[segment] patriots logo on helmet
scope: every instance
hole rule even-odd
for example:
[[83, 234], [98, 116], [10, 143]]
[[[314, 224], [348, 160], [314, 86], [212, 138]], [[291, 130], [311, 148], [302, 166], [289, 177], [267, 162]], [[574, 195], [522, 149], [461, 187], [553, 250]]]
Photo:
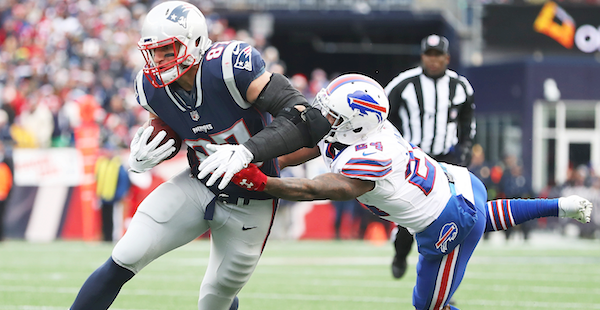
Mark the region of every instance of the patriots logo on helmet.
[[363, 116], [367, 116], [368, 112], [372, 112], [376, 114], [379, 121], [383, 121], [383, 117], [382, 113], [386, 113], [386, 108], [379, 105], [377, 101], [373, 99], [370, 95], [362, 91], [357, 91], [348, 95], [348, 101], [349, 105], [352, 110], [359, 110], [359, 114]]
[[184, 28], [187, 28], [187, 20], [188, 14], [191, 8], [190, 6], [186, 5], [180, 5], [176, 7], [168, 14], [168, 15], [167, 19], [180, 25]]
[[457, 237], [458, 233], [458, 229], [457, 225], [453, 222], [452, 222], [445, 224], [441, 229], [439, 238], [435, 245], [435, 247], [441, 251], [442, 253], [446, 253], [448, 249], [448, 243], [452, 241]]

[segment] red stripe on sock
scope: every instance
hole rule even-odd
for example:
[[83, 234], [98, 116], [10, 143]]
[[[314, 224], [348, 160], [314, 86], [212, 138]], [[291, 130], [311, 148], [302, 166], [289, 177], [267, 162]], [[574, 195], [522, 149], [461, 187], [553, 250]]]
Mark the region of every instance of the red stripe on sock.
[[501, 225], [500, 215], [498, 210], [499, 206], [500, 203], [501, 205], [503, 200], [495, 200], [493, 204], [494, 218], [496, 225], [497, 231], [504, 230], [502, 224]]
[[511, 220], [511, 215], [509, 211], [508, 202], [507, 200], [503, 200], [502, 202], [502, 206], [504, 213], [504, 221], [506, 224], [507, 228], [513, 227], [514, 226], [512, 221]]

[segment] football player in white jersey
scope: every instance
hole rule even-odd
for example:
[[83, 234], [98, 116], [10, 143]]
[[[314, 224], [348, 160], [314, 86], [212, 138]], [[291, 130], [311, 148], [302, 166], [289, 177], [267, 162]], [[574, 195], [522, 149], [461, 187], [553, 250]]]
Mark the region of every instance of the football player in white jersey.
[[[238, 309], [237, 294], [248, 281], [258, 262], [271, 229], [278, 199], [266, 193], [249, 192], [234, 185], [218, 188], [202, 178], [197, 178], [199, 164], [212, 153], [207, 144], [220, 144], [226, 146], [230, 166], [240, 169], [251, 161], [260, 162], [260, 169], [268, 175], [277, 176], [279, 171], [275, 158], [309, 145], [313, 147], [329, 131], [330, 125], [320, 111], [313, 108], [283, 75], [266, 71], [264, 61], [256, 49], [242, 41], [210, 42], [204, 15], [192, 4], [181, 1], [166, 1], [155, 6], [145, 17], [138, 46], [147, 64], [138, 74], [134, 83], [138, 103], [149, 112], [149, 117], [163, 120], [186, 143], [189, 167], [155, 189], [139, 206], [126, 232], [113, 249], [111, 257], [88, 277], [71, 306], [71, 310], [105, 310], [110, 306], [126, 283], [147, 265], [162, 255], [194, 240], [210, 229], [211, 245], [209, 262], [199, 290], [198, 310]], [[149, 126], [138, 130], [132, 141], [129, 162], [131, 172], [144, 172], [151, 169], [176, 151], [173, 139], [159, 146], [166, 133], [162, 131], [149, 141], [154, 128]], [[270, 148], [256, 147], [268, 140]]]
[[379, 216], [408, 228], [415, 236], [418, 244], [419, 258], [416, 284], [413, 291], [413, 304], [416, 309], [458, 309], [448, 303], [463, 278], [467, 263], [484, 231], [502, 230], [534, 218], [556, 216], [573, 218], [584, 223], [590, 222], [592, 203], [576, 195], [557, 199], [501, 200], [487, 202], [486, 190], [482, 182], [465, 168], [435, 161], [421, 150], [407, 142], [391, 124], [386, 121], [389, 105], [383, 89], [376, 81], [363, 75], [349, 74], [337, 78], [318, 94], [313, 105], [318, 107], [333, 125], [330, 133], [314, 148], [302, 150], [281, 158], [287, 164], [295, 164], [321, 155], [332, 172], [319, 175], [313, 179], [268, 177], [251, 165], [235, 175], [232, 180], [238, 186], [257, 191], [262, 191], [287, 200], [316, 200], [321, 199], [346, 200], [355, 198]]

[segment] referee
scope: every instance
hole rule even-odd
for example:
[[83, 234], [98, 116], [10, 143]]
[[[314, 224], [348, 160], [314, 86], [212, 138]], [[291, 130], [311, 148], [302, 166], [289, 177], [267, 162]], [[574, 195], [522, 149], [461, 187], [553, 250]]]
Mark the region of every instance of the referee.
[[[385, 88], [390, 104], [390, 112], [388, 118], [399, 130], [406, 140], [419, 147], [437, 161], [466, 166], [470, 163], [472, 140], [475, 134], [473, 89], [466, 78], [447, 68], [451, 57], [448, 52], [449, 42], [445, 37], [433, 34], [423, 39], [421, 45], [421, 62], [420, 66], [402, 72], [389, 83]], [[413, 241], [413, 236], [403, 227], [398, 226], [395, 242], [396, 253], [392, 265], [393, 277], [399, 279], [404, 275], [407, 266], [406, 259], [410, 251]]]

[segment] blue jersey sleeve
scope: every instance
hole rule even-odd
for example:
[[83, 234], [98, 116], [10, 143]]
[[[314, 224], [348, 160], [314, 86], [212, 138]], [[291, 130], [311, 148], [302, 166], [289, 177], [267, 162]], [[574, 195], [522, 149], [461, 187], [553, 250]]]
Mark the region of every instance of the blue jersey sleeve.
[[257, 50], [248, 44], [243, 42], [234, 42], [231, 44], [239, 44], [233, 49], [231, 59], [233, 66], [233, 72], [237, 88], [244, 99], [247, 100], [246, 95], [249, 86], [254, 80], [265, 72], [265, 63], [260, 54]]

